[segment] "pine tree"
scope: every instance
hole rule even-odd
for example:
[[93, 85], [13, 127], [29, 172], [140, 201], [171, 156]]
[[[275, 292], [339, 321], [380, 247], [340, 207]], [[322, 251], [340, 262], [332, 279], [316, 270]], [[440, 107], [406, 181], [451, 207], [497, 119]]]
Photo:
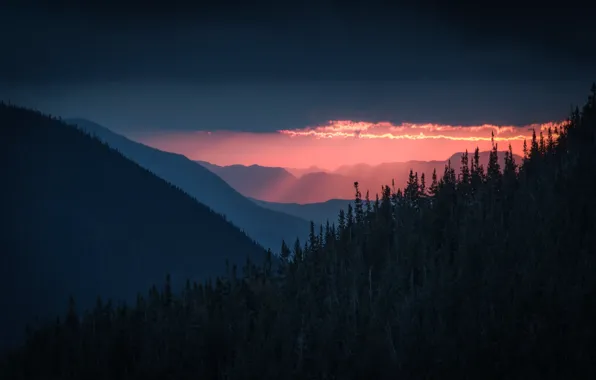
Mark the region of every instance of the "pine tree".
[[283, 239], [282, 242], [280, 253], [280, 259], [283, 261], [281, 262], [286, 262], [290, 259], [291, 253], [291, 251]]
[[539, 156], [540, 152], [540, 150], [537, 138], [535, 129], [532, 129], [532, 136], [530, 150], [529, 158], [531, 159], [535, 159]]
[[299, 239], [298, 237], [295, 241], [294, 246], [294, 261], [299, 262], [303, 261], [304, 257], [302, 247]]
[[273, 253], [270, 248], [268, 248], [266, 253], [263, 267], [264, 273], [263, 273], [266, 278], [270, 278], [272, 274], [273, 270]]
[[413, 202], [417, 202], [419, 196], [419, 192], [420, 186], [418, 182], [417, 173], [416, 174], [410, 169], [408, 180], [406, 186], [404, 190], [404, 196], [408, 201]]
[[544, 156], [546, 152], [546, 144], [544, 136], [542, 131], [540, 131], [539, 138], [539, 151], [542, 156]]
[[466, 150], [461, 157], [461, 164], [458, 185], [458, 187], [463, 197], [466, 198], [469, 196], [470, 189], [469, 188], [471, 179], [468, 156], [468, 151]]
[[547, 141], [546, 152], [550, 155], [552, 155], [554, 153], [555, 143], [553, 135], [553, 131], [550, 125], [547, 131]]
[[429, 189], [429, 193], [432, 197], [436, 197], [438, 193], [439, 188], [438, 187], [438, 180], [437, 176], [436, 169], [434, 169], [432, 175], [432, 180], [431, 185]]
[[364, 213], [361, 196], [361, 193], [359, 189], [359, 184], [358, 182], [354, 182], [355, 196], [354, 204], [355, 210], [354, 208], [355, 214], [355, 223], [360, 226], [363, 222], [364, 218]]
[[492, 148], [489, 155], [489, 159], [486, 176], [486, 181], [490, 183], [493, 191], [497, 192], [500, 187], [501, 183], [501, 174], [500, 165], [498, 159], [498, 144], [494, 142], [494, 132], [491, 139]]
[[484, 180], [484, 171], [483, 167], [480, 163], [479, 153], [479, 149], [476, 147], [474, 154], [472, 162], [471, 175], [470, 183], [471, 191], [472, 195], [476, 195], [480, 189], [481, 185]]
[[382, 198], [380, 208], [381, 216], [381, 220], [388, 224], [388, 225], [392, 225], [392, 216], [393, 208], [391, 200], [391, 190], [389, 186], [384, 186], [382, 194]]
[[308, 242], [309, 252], [314, 252], [318, 251], [318, 239], [315, 230], [315, 226], [313, 221], [310, 221], [309, 237]]
[[343, 209], [342, 208], [339, 212], [338, 221], [338, 225], [339, 231], [341, 231], [345, 230], [346, 226], [346, 219], [345, 214]]
[[[373, 213], [377, 216], [380, 209], [380, 200], [378, 192], [375, 196], [375, 200], [373, 208]], [[381, 193], [383, 192], [383, 188], [382, 187]]]
[[171, 277], [169, 273], [166, 275], [166, 279], [164, 287], [163, 300], [165, 306], [168, 307], [171, 305], [173, 295], [172, 290], [171, 281]]
[[324, 244], [324, 240], [325, 235], [323, 230], [323, 226], [321, 223], [319, 226], [319, 234], [317, 240], [317, 250], [320, 251], [321, 251]]
[[353, 209], [351, 203], [349, 203], [347, 208], [346, 223], [347, 228], [350, 229], [354, 224], [354, 216]]
[[65, 326], [66, 326], [71, 329], [76, 330], [79, 326], [79, 318], [76, 309], [76, 304], [73, 296], [69, 297], [68, 308], [67, 314], [65, 320]]

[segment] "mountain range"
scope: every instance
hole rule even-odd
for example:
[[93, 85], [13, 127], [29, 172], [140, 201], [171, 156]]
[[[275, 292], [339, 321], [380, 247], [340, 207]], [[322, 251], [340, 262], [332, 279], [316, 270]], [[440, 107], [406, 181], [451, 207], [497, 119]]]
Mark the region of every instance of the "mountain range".
[[[414, 161], [376, 165], [343, 166], [332, 172], [306, 170], [298, 175], [285, 168], [241, 165], [219, 166], [204, 162], [194, 162], [181, 155], [158, 150], [133, 141], [93, 122], [83, 119], [61, 120], [45, 116], [38, 112], [1, 104], [0, 120], [3, 127], [1, 147], [5, 184], [2, 197], [3, 221], [8, 228], [2, 229], [2, 283], [4, 289], [11, 289], [0, 305], [1, 310], [15, 310], [1, 317], [3, 341], [10, 342], [22, 337], [21, 328], [38, 316], [56, 315], [63, 309], [69, 295], [75, 296], [82, 308], [88, 308], [96, 296], [130, 301], [137, 292], [163, 280], [164, 273], [170, 273], [173, 285], [179, 288], [186, 279], [201, 279], [223, 273], [226, 259], [232, 264], [243, 263], [248, 256], [261, 261], [267, 247], [277, 252], [282, 239], [291, 244], [297, 237], [304, 241], [308, 232], [310, 219], [316, 223], [335, 222], [340, 209], [345, 209], [354, 197], [353, 183], [359, 181], [364, 191], [371, 189], [373, 199], [376, 188], [396, 178], [396, 186], [402, 186], [410, 170], [431, 174], [435, 168], [440, 175], [447, 161]], [[455, 153], [449, 160], [456, 166], [462, 153]], [[481, 152], [480, 161], [486, 166], [489, 152]]]
[[298, 178], [306, 174], [311, 173], [320, 172], [324, 172], [325, 170], [314, 165], [307, 168], [283, 168], [287, 171], [294, 176]]
[[[0, 104], [0, 148], [3, 182], [0, 199], [2, 228], [0, 232], [0, 284], [3, 288], [0, 303], [0, 347], [22, 340], [26, 324], [60, 314], [66, 309], [68, 297], [73, 295], [80, 308], [91, 308], [97, 296], [132, 302], [137, 293], [155, 284], [164, 282], [166, 273], [170, 273], [173, 286], [179, 287], [188, 279], [199, 281], [226, 272], [225, 261], [240, 266], [250, 257], [254, 261], [261, 261], [265, 256], [265, 249], [218, 213], [198, 201], [192, 196], [129, 159], [97, 138], [59, 120], [26, 109]], [[172, 160], [168, 165], [197, 165], [178, 156], [149, 150], [133, 145], [158, 164], [164, 154]], [[297, 232], [307, 222], [252, 205], [253, 210], [262, 210], [263, 214], [296, 221], [295, 227]], [[210, 183], [197, 180], [197, 188], [206, 187]], [[108, 133], [96, 127], [96, 133]]]
[[[381, 186], [391, 184], [393, 180], [396, 188], [404, 187], [411, 169], [419, 174], [425, 173], [427, 184], [430, 184], [431, 175], [434, 170], [441, 176], [445, 166], [450, 162], [452, 166], [459, 168], [462, 152], [457, 152], [446, 160], [428, 161], [415, 161], [384, 163], [377, 165], [360, 164], [343, 166], [333, 171], [307, 172], [299, 176], [293, 175], [289, 170], [279, 167], [266, 167], [257, 165], [245, 166], [241, 165], [219, 166], [203, 161], [195, 161], [216, 174], [244, 196], [268, 202], [305, 204], [326, 202], [331, 199], [341, 199], [350, 200], [354, 198], [354, 182], [359, 182], [361, 191], [365, 194], [369, 189], [371, 198], [381, 190]], [[488, 163], [489, 151], [484, 151], [479, 153], [480, 163], [486, 167]], [[499, 165], [504, 166], [504, 152], [499, 152]], [[521, 162], [522, 157], [513, 155], [517, 162]], [[295, 211], [296, 207], [284, 207]], [[275, 206], [279, 211], [285, 208]]]
[[[125, 156], [160, 177], [175, 185], [202, 203], [208, 206], [217, 212], [225, 215], [227, 219], [244, 230], [250, 236], [265, 247], [277, 252], [283, 239], [291, 243], [298, 237], [305, 238], [309, 228], [308, 221], [288, 214], [262, 207], [248, 199], [211, 171], [182, 155], [159, 150], [131, 140], [108, 129], [96, 123], [83, 119], [69, 119], [65, 121], [95, 136], [120, 152]], [[249, 186], [259, 180], [252, 180], [248, 177], [241, 177], [241, 182]], [[257, 178], [260, 171], [258, 168], [249, 172]], [[276, 168], [263, 168], [264, 172], [276, 171]]]

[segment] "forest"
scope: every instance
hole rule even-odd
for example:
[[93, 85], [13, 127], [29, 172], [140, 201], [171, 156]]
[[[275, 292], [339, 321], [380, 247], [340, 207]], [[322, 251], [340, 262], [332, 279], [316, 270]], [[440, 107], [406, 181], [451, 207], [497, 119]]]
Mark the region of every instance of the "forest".
[[1, 379], [350, 379], [499, 378], [594, 378], [596, 366], [596, 121], [596, 85], [592, 86], [586, 104], [572, 111], [562, 128], [536, 131], [524, 147], [524, 158], [517, 163], [509, 147], [503, 168], [496, 159], [499, 145], [495, 140], [487, 168], [479, 164], [478, 151], [462, 154], [460, 162], [450, 162], [441, 173], [412, 173], [403, 189], [387, 184], [378, 195], [364, 192], [354, 182], [354, 204], [339, 213], [336, 223], [316, 228], [313, 223], [307, 241], [280, 242], [279, 262], [268, 257], [263, 264], [248, 260], [243, 267], [228, 265], [227, 274], [204, 282], [188, 281], [183, 292], [173, 292], [168, 275], [131, 304], [118, 304], [98, 298], [95, 308], [79, 314], [75, 298], [65, 303], [65, 314], [56, 319], [28, 328], [26, 344], [4, 356], [0, 368]]

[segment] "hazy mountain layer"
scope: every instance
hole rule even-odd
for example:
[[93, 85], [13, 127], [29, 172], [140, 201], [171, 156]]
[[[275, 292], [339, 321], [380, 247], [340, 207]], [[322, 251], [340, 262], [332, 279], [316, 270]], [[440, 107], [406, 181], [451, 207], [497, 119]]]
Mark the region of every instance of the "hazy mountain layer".
[[[369, 190], [371, 195], [379, 193], [382, 186], [394, 183], [396, 188], [404, 188], [411, 169], [420, 176], [424, 172], [428, 183], [435, 169], [439, 176], [443, 174], [445, 166], [449, 161], [452, 167], [459, 168], [462, 153], [456, 153], [447, 160], [443, 161], [416, 161], [385, 163], [377, 165], [360, 164], [343, 166], [332, 172], [309, 172], [298, 177], [281, 168], [272, 168], [255, 165], [249, 166], [236, 165], [228, 166], [221, 166], [199, 161], [199, 163], [219, 176], [234, 188], [245, 196], [270, 202], [285, 203], [319, 203], [334, 199], [350, 199], [354, 198], [353, 183], [358, 182], [363, 193]], [[480, 152], [480, 163], [486, 167], [488, 163], [489, 151]], [[499, 152], [499, 165], [504, 166], [504, 152]], [[521, 162], [521, 157], [515, 156], [516, 162]]]
[[[261, 207], [245, 197], [212, 172], [181, 155], [162, 151], [130, 140], [88, 120], [78, 119], [70, 119], [69, 123], [77, 125], [81, 129], [93, 134], [103, 141], [143, 167], [175, 185], [214, 210], [225, 215], [229, 219], [265, 247], [278, 251], [282, 240], [292, 241], [298, 236], [305, 237], [308, 230], [308, 222], [300, 218]], [[243, 183], [249, 184], [255, 182], [246, 177]]]

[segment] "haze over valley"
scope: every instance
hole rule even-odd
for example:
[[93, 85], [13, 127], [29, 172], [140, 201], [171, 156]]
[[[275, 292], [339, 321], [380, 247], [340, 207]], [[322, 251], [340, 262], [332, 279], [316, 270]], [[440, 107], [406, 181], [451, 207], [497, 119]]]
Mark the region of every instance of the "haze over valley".
[[[236, 190], [246, 196], [268, 202], [305, 204], [312, 203], [320, 203], [335, 199], [351, 200], [354, 196], [353, 183], [358, 181], [363, 192], [370, 191], [371, 195], [378, 193], [382, 186], [394, 183], [394, 187], [403, 187], [407, 181], [410, 170], [420, 175], [425, 174], [429, 180], [432, 173], [442, 174], [447, 165], [457, 168], [463, 152], [452, 154], [447, 160], [394, 162], [375, 165], [362, 164], [343, 166], [333, 171], [324, 171], [317, 168], [309, 170], [300, 176], [296, 176], [290, 173], [290, 169], [254, 165], [248, 166], [241, 165], [219, 166], [206, 162], [196, 161], [201, 165], [218, 175]], [[479, 152], [480, 162], [485, 168], [488, 163], [489, 151]], [[504, 151], [500, 151], [499, 156], [499, 164], [504, 165]], [[522, 157], [514, 155], [519, 163]]]

